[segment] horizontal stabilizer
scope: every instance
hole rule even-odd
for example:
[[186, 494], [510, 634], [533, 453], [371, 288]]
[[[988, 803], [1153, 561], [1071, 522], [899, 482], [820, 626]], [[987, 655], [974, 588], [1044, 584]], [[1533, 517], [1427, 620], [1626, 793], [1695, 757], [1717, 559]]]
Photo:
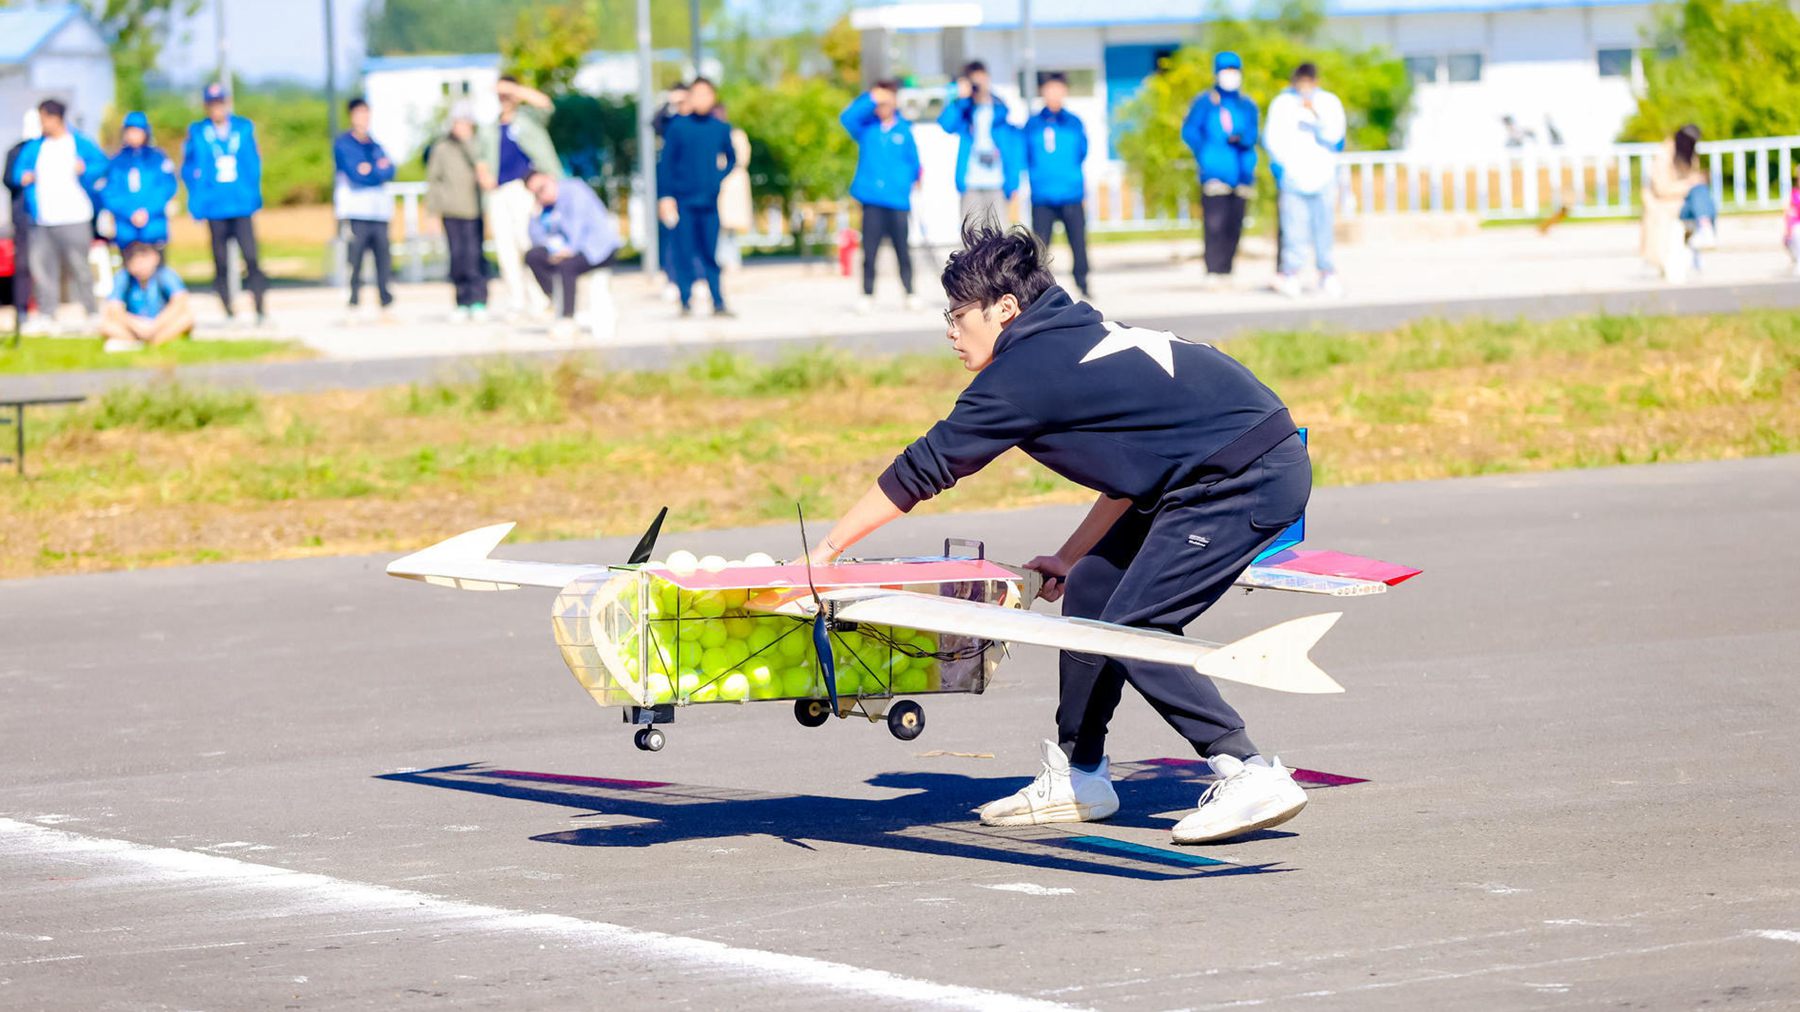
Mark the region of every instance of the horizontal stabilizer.
[[1252, 565], [1238, 578], [1234, 585], [1250, 589], [1266, 589], [1344, 597], [1372, 595], [1387, 592], [1388, 584], [1379, 581], [1329, 575], [1305, 573], [1269, 567]]
[[[849, 589], [824, 592], [821, 599], [835, 606], [838, 621], [891, 625], [917, 630], [1039, 646], [1191, 667], [1211, 677], [1282, 691], [1306, 693], [1339, 692], [1343, 690], [1305, 657], [1308, 649], [1336, 618], [1335, 614], [1290, 622], [1264, 631], [1259, 637], [1310, 621], [1326, 620], [1314, 627], [1290, 631], [1263, 643], [1252, 636], [1229, 646], [1163, 632], [1038, 613], [1013, 608], [915, 592], [872, 589]], [[1205, 661], [1221, 650], [1233, 650], [1228, 661], [1202, 667]]]
[[514, 527], [514, 523], [502, 523], [465, 532], [391, 562], [385, 571], [392, 576], [471, 591], [492, 591], [511, 590], [526, 586], [560, 589], [579, 578], [606, 572], [609, 568], [603, 565], [550, 563], [491, 559], [488, 554], [503, 541]]

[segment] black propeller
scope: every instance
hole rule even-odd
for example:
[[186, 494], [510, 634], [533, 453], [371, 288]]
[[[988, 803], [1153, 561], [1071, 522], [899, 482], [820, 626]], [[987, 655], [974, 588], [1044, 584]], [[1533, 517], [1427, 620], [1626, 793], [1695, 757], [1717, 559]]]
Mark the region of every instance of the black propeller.
[[627, 564], [638, 565], [647, 563], [651, 560], [654, 547], [662, 525], [668, 513], [668, 506], [661, 509], [628, 558]]
[[827, 614], [813, 579], [810, 557], [810, 546], [806, 534], [803, 510], [797, 502], [796, 509], [798, 516], [808, 583], [815, 605], [815, 615], [812, 621], [811, 637], [827, 691], [832, 713], [838, 713], [838, 699], [833, 652], [831, 646]]

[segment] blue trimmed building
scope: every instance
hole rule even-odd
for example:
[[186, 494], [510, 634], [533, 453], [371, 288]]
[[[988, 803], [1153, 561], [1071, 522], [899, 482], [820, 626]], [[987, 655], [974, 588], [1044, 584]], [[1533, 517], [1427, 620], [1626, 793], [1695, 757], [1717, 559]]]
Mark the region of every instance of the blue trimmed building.
[[[1641, 0], [1326, 0], [1326, 35], [1349, 42], [1385, 46], [1407, 61], [1416, 85], [1404, 137], [1408, 149], [1469, 153], [1494, 151], [1515, 143], [1595, 149], [1611, 143], [1634, 108], [1645, 31], [1654, 23], [1654, 6]], [[1088, 124], [1093, 151], [1107, 153], [1110, 113], [1132, 97], [1162, 56], [1197, 38], [1211, 0], [1032, 0], [1037, 70], [1065, 72], [1071, 80], [1071, 107]], [[1003, 96], [1016, 98], [1021, 80], [1021, 0], [978, 0], [946, 3], [921, 0], [859, 0], [851, 17], [863, 34], [865, 68], [911, 75], [924, 95], [936, 93], [964, 60], [978, 58], [987, 63]], [[1272, 96], [1255, 95], [1264, 109]]]
[[11, 147], [19, 138], [24, 114], [45, 99], [55, 98], [68, 105], [70, 126], [91, 135], [96, 134], [114, 98], [113, 62], [105, 40], [79, 4], [48, 4], [40, 6], [0, 8], [0, 153]]

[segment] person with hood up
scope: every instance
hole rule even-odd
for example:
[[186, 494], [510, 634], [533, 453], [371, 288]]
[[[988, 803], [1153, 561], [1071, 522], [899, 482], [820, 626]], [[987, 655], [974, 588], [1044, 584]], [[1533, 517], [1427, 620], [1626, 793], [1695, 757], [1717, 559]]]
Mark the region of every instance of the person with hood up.
[[178, 185], [173, 163], [163, 151], [153, 145], [149, 120], [144, 112], [134, 110], [125, 117], [120, 135], [121, 147], [111, 161], [100, 191], [101, 203], [114, 219], [114, 243], [121, 251], [138, 242], [161, 248], [169, 238], [168, 205], [176, 196]]
[[42, 317], [38, 328], [54, 330], [65, 275], [91, 322], [97, 322], [99, 310], [88, 253], [94, 239], [93, 224], [101, 183], [109, 167], [106, 155], [92, 139], [71, 130], [66, 121], [66, 106], [51, 98], [38, 104], [42, 136], [26, 144], [15, 161], [11, 181], [23, 186], [27, 212], [33, 224], [29, 267]]
[[452, 320], [484, 321], [487, 314], [487, 279], [482, 245], [483, 231], [479, 161], [481, 156], [476, 139], [476, 123], [472, 107], [464, 101], [451, 108], [448, 132], [431, 146], [427, 169], [427, 207], [441, 218], [449, 251], [449, 278], [453, 286], [456, 310]]
[[892, 242], [908, 309], [914, 308], [913, 265], [909, 242], [911, 195], [920, 185], [922, 168], [910, 121], [897, 110], [898, 81], [884, 78], [840, 113], [840, 123], [859, 146], [857, 166], [850, 187], [850, 196], [861, 204], [862, 298], [856, 305], [858, 313], [872, 312], [875, 277], [875, 259], [882, 242]]
[[1193, 102], [1181, 128], [1181, 137], [1195, 156], [1201, 186], [1206, 267], [1209, 283], [1224, 285], [1231, 273], [1241, 234], [1247, 202], [1254, 194], [1259, 126], [1257, 103], [1242, 94], [1242, 59], [1234, 52], [1222, 51], [1214, 59], [1215, 85], [1200, 94]]
[[1073, 278], [1083, 298], [1090, 298], [1088, 283], [1088, 262], [1085, 232], [1085, 179], [1083, 166], [1088, 153], [1088, 138], [1082, 121], [1064, 105], [1068, 90], [1066, 77], [1058, 72], [1048, 75], [1039, 90], [1045, 106], [1027, 121], [1024, 131], [1033, 231], [1048, 248], [1056, 222], [1060, 221], [1071, 249]]
[[[1029, 232], [969, 225], [943, 272], [946, 336], [972, 378], [947, 417], [905, 448], [808, 556], [812, 566], [826, 566], [857, 542], [1016, 447], [1054, 472], [1099, 493], [1088, 515], [1057, 551], [1025, 564], [1045, 576], [1041, 597], [1065, 602], [1062, 614], [1178, 634], [1228, 591], [1236, 579], [1306, 508], [1312, 481], [1308, 452], [1284, 403], [1241, 364], [1210, 345], [1190, 343], [1170, 333], [1121, 325], [1057, 287], [1044, 264], [1044, 249]], [[1056, 740], [1043, 742], [1043, 770], [1033, 784], [980, 810], [987, 825], [1014, 826], [1104, 820], [1120, 808], [1105, 752], [1107, 726], [1129, 682], [1221, 777], [1172, 831], [1176, 844], [1221, 840], [1284, 822], [1305, 807], [1307, 797], [1278, 759], [1264, 757], [1245, 731], [1244, 720], [1194, 668], [1063, 651]]]
[[342, 229], [348, 232], [349, 308], [354, 314], [360, 305], [362, 265], [366, 255], [373, 254], [376, 283], [381, 309], [384, 317], [392, 303], [389, 224], [393, 210], [393, 200], [385, 192], [385, 184], [394, 178], [396, 168], [382, 146], [370, 134], [371, 111], [366, 100], [357, 96], [346, 103], [350, 127], [333, 141], [334, 171], [333, 205]]
[[194, 220], [208, 223], [214, 271], [213, 289], [223, 304], [228, 320], [236, 314], [231, 301], [229, 247], [235, 241], [244, 262], [246, 285], [252, 296], [258, 325], [266, 322], [267, 278], [261, 270], [253, 217], [263, 204], [261, 188], [262, 165], [253, 122], [234, 113], [230, 94], [223, 84], [215, 82], [203, 89], [206, 117], [190, 125], [184, 146], [181, 175], [188, 191], [188, 210]]
[[938, 119], [939, 126], [959, 139], [954, 183], [961, 197], [960, 215], [966, 222], [971, 216], [997, 224], [1006, 224], [1008, 204], [1021, 178], [1025, 157], [1017, 132], [1008, 121], [1009, 110], [1005, 102], [995, 95], [987, 68], [979, 61], [969, 62], [951, 87], [951, 92]]

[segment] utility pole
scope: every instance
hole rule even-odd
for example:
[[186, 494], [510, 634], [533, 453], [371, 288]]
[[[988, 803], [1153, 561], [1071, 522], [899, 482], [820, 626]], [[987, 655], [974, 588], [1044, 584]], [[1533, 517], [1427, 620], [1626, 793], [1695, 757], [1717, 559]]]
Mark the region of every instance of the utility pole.
[[659, 237], [657, 214], [656, 170], [657, 155], [653, 127], [655, 97], [652, 78], [654, 73], [651, 31], [650, 0], [637, 0], [638, 101], [638, 132], [640, 189], [644, 234], [642, 261], [645, 277], [654, 289], [659, 262]]
[[231, 79], [231, 69], [225, 15], [225, 0], [214, 0], [214, 19], [218, 81], [229, 91], [235, 91]]
[[1020, 0], [1021, 10], [1021, 34], [1022, 94], [1026, 115], [1031, 115], [1031, 106], [1037, 94], [1037, 74], [1035, 60], [1035, 40], [1032, 16], [1032, 0]]
[[700, 0], [690, 0], [689, 6], [690, 16], [690, 40], [692, 71], [692, 76], [700, 76], [702, 72], [701, 5]]
[[335, 21], [333, 0], [323, 0], [325, 52], [325, 96], [328, 109], [329, 136], [334, 139], [339, 132], [337, 91], [336, 84], [336, 66]]

